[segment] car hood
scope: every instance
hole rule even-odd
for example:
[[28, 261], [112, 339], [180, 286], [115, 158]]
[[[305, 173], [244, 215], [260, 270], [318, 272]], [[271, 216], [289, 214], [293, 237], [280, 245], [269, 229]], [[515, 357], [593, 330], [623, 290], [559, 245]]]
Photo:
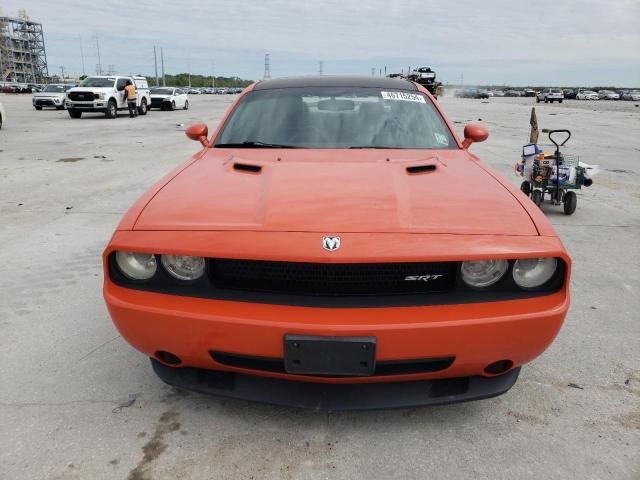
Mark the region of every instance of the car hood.
[[72, 92], [112, 92], [114, 89], [114, 87], [75, 87], [73, 88], [68, 90], [67, 93]]
[[[134, 230], [224, 230], [287, 231], [332, 233], [360, 232], [386, 232], [472, 234], [538, 235], [534, 223], [516, 197], [464, 150], [429, 151], [389, 150], [225, 149], [209, 149], [201, 158], [193, 162], [159, 189], [142, 211], [134, 226]], [[409, 173], [406, 167], [423, 167], [414, 173]]]

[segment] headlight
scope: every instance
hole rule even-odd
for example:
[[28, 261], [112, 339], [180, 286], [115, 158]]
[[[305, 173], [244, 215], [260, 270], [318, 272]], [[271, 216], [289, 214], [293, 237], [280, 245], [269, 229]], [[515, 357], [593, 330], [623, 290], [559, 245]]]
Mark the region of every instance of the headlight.
[[539, 287], [549, 281], [553, 276], [557, 268], [557, 262], [556, 258], [549, 257], [545, 258], [523, 259], [516, 260], [513, 269], [513, 277], [516, 284], [520, 287], [526, 289]]
[[175, 278], [180, 280], [189, 281], [197, 280], [204, 274], [205, 264], [205, 259], [201, 257], [166, 255], [162, 255], [161, 260], [162, 264], [169, 274]]
[[508, 269], [509, 263], [505, 260], [482, 260], [478, 261], [463, 261], [461, 268], [462, 278], [465, 283], [471, 287], [476, 288], [484, 288], [492, 285], [496, 283], [504, 276]]
[[105, 94], [103, 93], [96, 93], [95, 95], [94, 93], [94, 98], [100, 100], [104, 100], [105, 98]]
[[116, 263], [121, 272], [127, 277], [134, 280], [147, 280], [153, 277], [157, 269], [157, 265], [155, 257], [153, 254], [144, 253], [124, 252], [118, 251], [116, 254]]

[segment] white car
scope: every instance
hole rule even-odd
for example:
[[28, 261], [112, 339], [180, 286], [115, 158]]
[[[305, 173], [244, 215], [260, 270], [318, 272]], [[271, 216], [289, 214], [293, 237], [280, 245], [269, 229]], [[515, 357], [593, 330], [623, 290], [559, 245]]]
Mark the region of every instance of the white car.
[[621, 96], [617, 93], [613, 91], [609, 90], [601, 90], [597, 93], [600, 99], [609, 100], [619, 100]]
[[187, 94], [183, 89], [171, 87], [158, 87], [150, 89], [151, 103], [149, 108], [158, 108], [162, 110], [176, 110], [176, 108], [181, 108], [187, 110], [189, 107], [189, 100]]
[[0, 101], [0, 129], [2, 129], [3, 124], [6, 119], [6, 115], [2, 104]]
[[71, 88], [75, 87], [75, 85], [67, 84], [48, 84], [42, 91], [33, 93], [32, 104], [36, 110], [41, 110], [45, 107], [53, 107], [59, 110], [65, 109], [66, 92]]
[[578, 90], [578, 92], [576, 95], [576, 99], [579, 100], [599, 100], [599, 98], [598, 93], [588, 90]]
[[536, 97], [536, 102], [539, 103], [542, 101], [546, 103], [558, 101], [558, 103], [562, 103], [564, 99], [564, 94], [562, 89], [556, 88], [548, 88], [542, 92], [538, 93]]
[[151, 102], [148, 84], [146, 77], [106, 76], [94, 76], [83, 79], [78, 87], [72, 88], [67, 92], [67, 98], [65, 105], [71, 118], [80, 118], [84, 112], [103, 112], [107, 118], [116, 118], [118, 110], [128, 110], [126, 95], [124, 90], [129, 80], [135, 84], [137, 92], [137, 107], [139, 115], [146, 115], [148, 107]]
[[628, 91], [623, 94], [621, 98], [623, 100], [640, 101], [640, 91], [636, 90], [632, 90], [634, 91]]

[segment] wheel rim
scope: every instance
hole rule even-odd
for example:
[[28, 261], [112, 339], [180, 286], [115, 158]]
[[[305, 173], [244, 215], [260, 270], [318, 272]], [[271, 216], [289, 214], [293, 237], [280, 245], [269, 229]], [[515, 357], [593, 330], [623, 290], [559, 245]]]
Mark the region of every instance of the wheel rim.
[[143, 100], [141, 104], [141, 109], [142, 113], [146, 113], [147, 109], [147, 105], [145, 100]]

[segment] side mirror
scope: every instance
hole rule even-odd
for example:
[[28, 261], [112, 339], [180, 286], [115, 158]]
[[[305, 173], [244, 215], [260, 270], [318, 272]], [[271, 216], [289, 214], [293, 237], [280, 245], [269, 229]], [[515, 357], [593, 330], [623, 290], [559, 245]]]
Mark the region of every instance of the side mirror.
[[489, 136], [489, 132], [487, 128], [480, 124], [476, 124], [472, 123], [465, 126], [464, 131], [464, 140], [462, 146], [467, 150], [472, 143], [482, 142], [486, 140]]
[[205, 147], [209, 147], [208, 132], [208, 128], [206, 124], [202, 123], [197, 123], [191, 125], [187, 127], [185, 133], [187, 137], [193, 140], [199, 141]]

